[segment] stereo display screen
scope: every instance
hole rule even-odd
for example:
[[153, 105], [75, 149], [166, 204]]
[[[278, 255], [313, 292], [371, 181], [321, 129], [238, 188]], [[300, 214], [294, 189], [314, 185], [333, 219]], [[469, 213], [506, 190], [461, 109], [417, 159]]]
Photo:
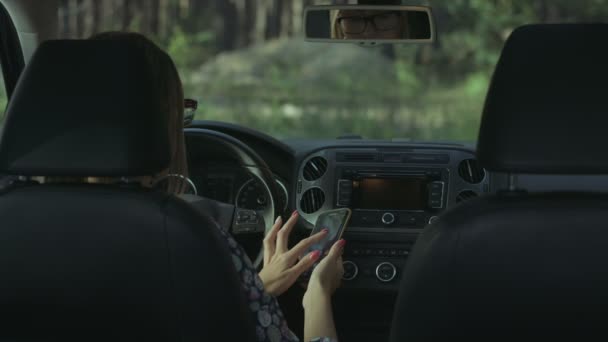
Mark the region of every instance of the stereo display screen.
[[427, 187], [429, 180], [423, 177], [410, 177], [406, 178], [364, 178], [353, 181], [352, 205], [353, 209], [382, 210], [423, 210], [427, 208], [428, 191]]

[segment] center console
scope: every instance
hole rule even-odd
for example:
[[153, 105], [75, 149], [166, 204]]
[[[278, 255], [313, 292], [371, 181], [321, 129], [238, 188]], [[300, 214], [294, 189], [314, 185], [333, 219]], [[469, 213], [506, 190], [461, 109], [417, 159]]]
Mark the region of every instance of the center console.
[[298, 180], [296, 192], [296, 202], [302, 217], [313, 226], [320, 213], [326, 210], [347, 207], [352, 210], [351, 221], [344, 234], [348, 242], [344, 257], [344, 267], [345, 271], [343, 287], [354, 290], [396, 291], [408, 256], [418, 236], [427, 225], [437, 219], [442, 212], [463, 198], [463, 194], [476, 195], [488, 191], [488, 178], [483, 170], [477, 167], [472, 153], [462, 149], [396, 149], [392, 148], [346, 149], [335, 148], [318, 151], [307, 157], [298, 171]]
[[447, 204], [447, 194], [449, 183], [449, 170], [445, 168], [400, 168], [388, 167], [371, 170], [364, 165], [338, 166], [336, 172], [337, 178], [336, 207], [349, 207], [354, 211], [350, 227], [356, 228], [368, 228], [372, 229], [381, 227], [422, 228], [445, 208]]

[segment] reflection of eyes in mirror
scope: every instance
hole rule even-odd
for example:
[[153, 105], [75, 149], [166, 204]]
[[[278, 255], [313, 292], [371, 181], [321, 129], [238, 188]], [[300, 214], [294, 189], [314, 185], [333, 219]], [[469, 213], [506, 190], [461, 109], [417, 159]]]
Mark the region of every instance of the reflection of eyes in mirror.
[[351, 5], [344, 6], [313, 6], [306, 9], [305, 26], [306, 38], [315, 41], [352, 41], [358, 43], [365, 40], [376, 41], [386, 40], [393, 42], [430, 42], [434, 41], [432, 22], [432, 14], [430, 8], [419, 6], [364, 6], [359, 7]]
[[397, 11], [377, 11], [373, 10], [367, 11], [336, 11], [332, 32], [332, 38], [337, 39], [397, 39], [408, 38], [407, 29], [407, 18]]

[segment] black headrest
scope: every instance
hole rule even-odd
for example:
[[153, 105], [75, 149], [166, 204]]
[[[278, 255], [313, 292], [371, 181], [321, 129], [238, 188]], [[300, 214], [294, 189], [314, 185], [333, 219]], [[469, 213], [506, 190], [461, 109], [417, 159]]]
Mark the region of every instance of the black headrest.
[[590, 174], [608, 173], [608, 155], [605, 151], [608, 117], [608, 25], [599, 24], [527, 25], [515, 30], [507, 41], [495, 71], [485, 104], [478, 143], [478, 156], [483, 166], [492, 171], [523, 173]]
[[143, 49], [128, 42], [112, 41], [73, 41], [63, 40], [42, 43], [23, 72], [6, 112], [6, 120], [0, 141], [0, 173], [36, 176], [138, 176], [155, 174], [169, 165], [168, 114], [162, 112], [155, 100], [160, 95], [149, 71]]

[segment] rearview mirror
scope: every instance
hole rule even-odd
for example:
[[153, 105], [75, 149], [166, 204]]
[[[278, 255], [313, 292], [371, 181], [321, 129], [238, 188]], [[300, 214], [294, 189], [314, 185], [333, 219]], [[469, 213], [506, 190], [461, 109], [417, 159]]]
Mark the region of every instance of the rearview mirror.
[[372, 45], [382, 43], [429, 43], [435, 41], [435, 32], [432, 14], [430, 7], [418, 6], [379, 6], [344, 5], [340, 6], [310, 6], [305, 9], [305, 32], [307, 41], [320, 42], [345, 42]]

